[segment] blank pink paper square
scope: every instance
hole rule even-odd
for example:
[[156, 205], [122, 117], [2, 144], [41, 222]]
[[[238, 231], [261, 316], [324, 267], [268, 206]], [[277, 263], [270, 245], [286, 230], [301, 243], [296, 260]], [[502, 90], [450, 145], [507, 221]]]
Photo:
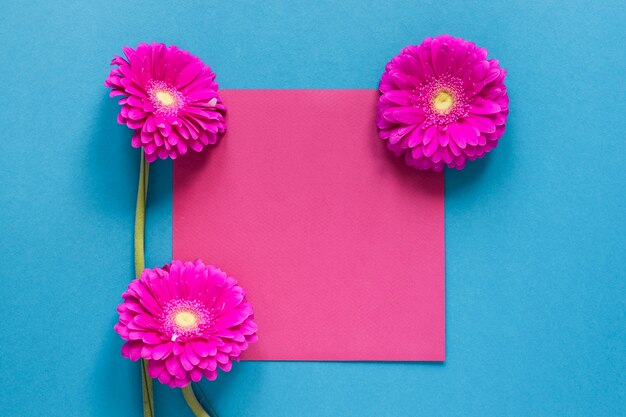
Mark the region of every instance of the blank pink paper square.
[[375, 90], [232, 90], [220, 92], [228, 109], [228, 133], [218, 145], [200, 154], [189, 154], [174, 163], [173, 251], [175, 259], [190, 260], [198, 258], [221, 267], [247, 290], [259, 328], [259, 341], [243, 354], [242, 359], [257, 360], [406, 361], [444, 361], [445, 355], [444, 243], [444, 175], [406, 168], [402, 160], [391, 155], [376, 135], [375, 117], [378, 94]]

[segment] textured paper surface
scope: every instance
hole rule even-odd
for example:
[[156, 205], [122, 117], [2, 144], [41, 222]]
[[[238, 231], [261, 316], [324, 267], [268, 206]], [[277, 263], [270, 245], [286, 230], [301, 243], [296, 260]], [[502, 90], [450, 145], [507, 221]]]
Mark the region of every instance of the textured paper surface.
[[243, 359], [274, 360], [350, 360], [441, 361], [445, 358], [444, 279], [444, 216], [443, 175], [414, 171], [390, 154], [377, 137], [374, 120], [377, 92], [373, 90], [232, 90], [221, 93], [229, 109], [227, 136], [214, 149], [177, 160], [174, 167], [174, 258], [182, 259], [201, 258], [220, 267], [238, 280], [248, 292], [259, 327], [260, 340], [243, 355]]

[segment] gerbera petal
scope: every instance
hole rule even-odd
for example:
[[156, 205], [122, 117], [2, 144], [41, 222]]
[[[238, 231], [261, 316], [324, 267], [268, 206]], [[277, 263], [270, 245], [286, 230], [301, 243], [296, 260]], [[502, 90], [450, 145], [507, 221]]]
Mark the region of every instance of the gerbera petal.
[[186, 343], [188, 344], [185, 344], [185, 352], [189, 360], [193, 365], [197, 365], [200, 363], [201, 357], [197, 355], [193, 348], [192, 348], [190, 343]]
[[424, 134], [424, 130], [419, 128], [414, 128], [410, 135], [408, 137], [407, 147], [412, 148], [419, 144], [423, 143]]
[[177, 78], [175, 82], [175, 86], [180, 89], [182, 89], [194, 79], [202, 70], [204, 66], [200, 61], [196, 61], [186, 66], [180, 73]]
[[[439, 141], [437, 140], [431, 140], [428, 144], [424, 146], [424, 156], [429, 157], [433, 155], [439, 147]], [[435, 129], [435, 134], [437, 134], [437, 129]]]
[[165, 385], [173, 386], [171, 384], [171, 383], [175, 378], [164, 368], [160, 375], [158, 377], [159, 382]]
[[423, 131], [423, 138], [422, 143], [423, 141], [424, 146], [429, 145], [429, 144], [435, 136], [435, 135], [437, 131], [437, 127], [436, 125], [432, 125]]
[[125, 357], [133, 361], [138, 361], [141, 357], [141, 351], [143, 344], [139, 341], [128, 341], [123, 345], [121, 353], [123, 357]]
[[381, 99], [394, 104], [399, 105], [406, 106], [410, 105], [411, 101], [411, 92], [404, 90], [395, 90], [386, 92], [382, 95]]
[[218, 363], [219, 368], [223, 371], [226, 372], [230, 372], [230, 371], [232, 368], [232, 363], [233, 362], [229, 361], [223, 364], [222, 363]]
[[162, 373], [165, 368], [165, 361], [154, 360], [150, 360], [149, 359], [147, 368], [148, 374], [151, 378], [156, 378]]
[[476, 128], [481, 132], [487, 133], [491, 133], [495, 132], [496, 128], [496, 123], [492, 119], [485, 117], [476, 115], [468, 118], [465, 120], [470, 124]]
[[449, 136], [448, 131], [444, 130], [439, 130], [438, 133], [439, 139], [439, 143], [441, 147], [446, 147], [448, 144], [449, 140]]
[[476, 97], [469, 107], [469, 110], [471, 113], [485, 115], [497, 113], [501, 111], [501, 107], [494, 101], [486, 100], [480, 97]]
[[177, 377], [181, 376], [184, 377], [186, 373], [185, 369], [182, 366], [177, 356], [171, 354], [165, 361], [166, 367], [169, 373], [174, 376]]
[[192, 369], [190, 373], [190, 377], [193, 382], [199, 382], [201, 379], [203, 375], [202, 371], [198, 369]]
[[215, 369], [214, 371], [204, 370], [203, 373], [206, 378], [210, 381], [214, 381], [217, 377], [217, 372]]
[[211, 356], [215, 355], [217, 351], [217, 348], [206, 340], [196, 339], [189, 342], [189, 343], [193, 349], [200, 357], [204, 357]]
[[142, 327], [147, 329], [151, 329], [156, 330], [161, 328], [161, 323], [152, 316], [152, 312], [149, 314], [140, 314], [134, 317], [134, 321]]
[[154, 347], [153, 350], [153, 359], [156, 360], [160, 360], [168, 356], [172, 352], [173, 344], [173, 343], [168, 341], [168, 342], [163, 343]]
[[[468, 136], [467, 134], [467, 130], [463, 128], [457, 123], [452, 124], [448, 125], [448, 131], [453, 140], [459, 148], [464, 149], [467, 145], [467, 140]], [[476, 135], [472, 132], [475, 137]]]
[[416, 108], [412, 107], [408, 107], [406, 108], [400, 108], [393, 111], [392, 115], [395, 120], [401, 123], [407, 124], [416, 125], [424, 121], [425, 117], [422, 111]]
[[191, 362], [186, 354], [185, 352], [185, 354], [181, 354], [179, 359], [180, 359], [181, 364], [185, 370], [190, 371], [196, 368], [194, 366]]

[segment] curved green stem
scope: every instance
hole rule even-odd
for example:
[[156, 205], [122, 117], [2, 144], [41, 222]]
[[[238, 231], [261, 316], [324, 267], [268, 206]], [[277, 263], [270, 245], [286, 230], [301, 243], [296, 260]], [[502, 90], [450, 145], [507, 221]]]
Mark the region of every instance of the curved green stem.
[[[149, 173], [149, 164], [146, 162], [143, 150], [141, 151], [141, 157], [135, 217], [134, 243], [135, 275], [138, 279], [145, 268], [144, 239], [145, 231], [145, 212]], [[147, 372], [147, 361], [141, 360], [142, 378], [142, 385], [144, 417], [154, 417], [154, 411], [152, 381]], [[183, 395], [189, 407], [197, 417], [212, 417], [202, 406], [195, 395], [190, 383], [186, 387], [182, 388]]]
[[187, 403], [189, 407], [196, 417], [212, 417], [202, 406], [195, 395], [193, 391], [191, 383], [181, 389], [184, 397], [184, 398]]
[[144, 246], [145, 216], [146, 199], [148, 186], [149, 166], [145, 159], [143, 149], [141, 155], [139, 178], [135, 216], [134, 235], [134, 251], [135, 273], [135, 277], [139, 278], [145, 267]]
[[209, 408], [208, 408], [207, 412], [213, 417], [219, 417], [219, 416], [217, 412], [214, 408], [203, 389], [201, 385], [196, 383], [195, 386], [200, 393], [201, 398], [204, 400], [204, 404], [208, 405]]
[[[134, 236], [134, 250], [135, 272], [135, 277], [139, 278], [145, 267], [144, 244], [146, 199], [148, 186], [149, 166], [145, 159], [143, 150], [141, 150], [141, 157], [139, 179], [135, 217]], [[143, 411], [144, 417], [154, 417], [154, 411], [152, 381], [147, 372], [147, 362], [141, 359], [142, 381]]]

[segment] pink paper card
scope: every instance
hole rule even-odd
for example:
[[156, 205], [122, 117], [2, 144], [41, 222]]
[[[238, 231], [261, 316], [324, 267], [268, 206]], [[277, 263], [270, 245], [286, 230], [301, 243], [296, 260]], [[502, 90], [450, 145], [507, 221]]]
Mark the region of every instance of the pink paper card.
[[374, 90], [233, 90], [220, 93], [229, 110], [227, 136], [213, 149], [176, 160], [174, 167], [174, 258], [185, 260], [200, 258], [223, 269], [247, 290], [259, 328], [259, 340], [241, 358], [250, 360], [439, 361], [445, 360], [444, 248], [444, 175], [416, 171], [388, 152], [376, 133], [375, 118], [378, 93]]

